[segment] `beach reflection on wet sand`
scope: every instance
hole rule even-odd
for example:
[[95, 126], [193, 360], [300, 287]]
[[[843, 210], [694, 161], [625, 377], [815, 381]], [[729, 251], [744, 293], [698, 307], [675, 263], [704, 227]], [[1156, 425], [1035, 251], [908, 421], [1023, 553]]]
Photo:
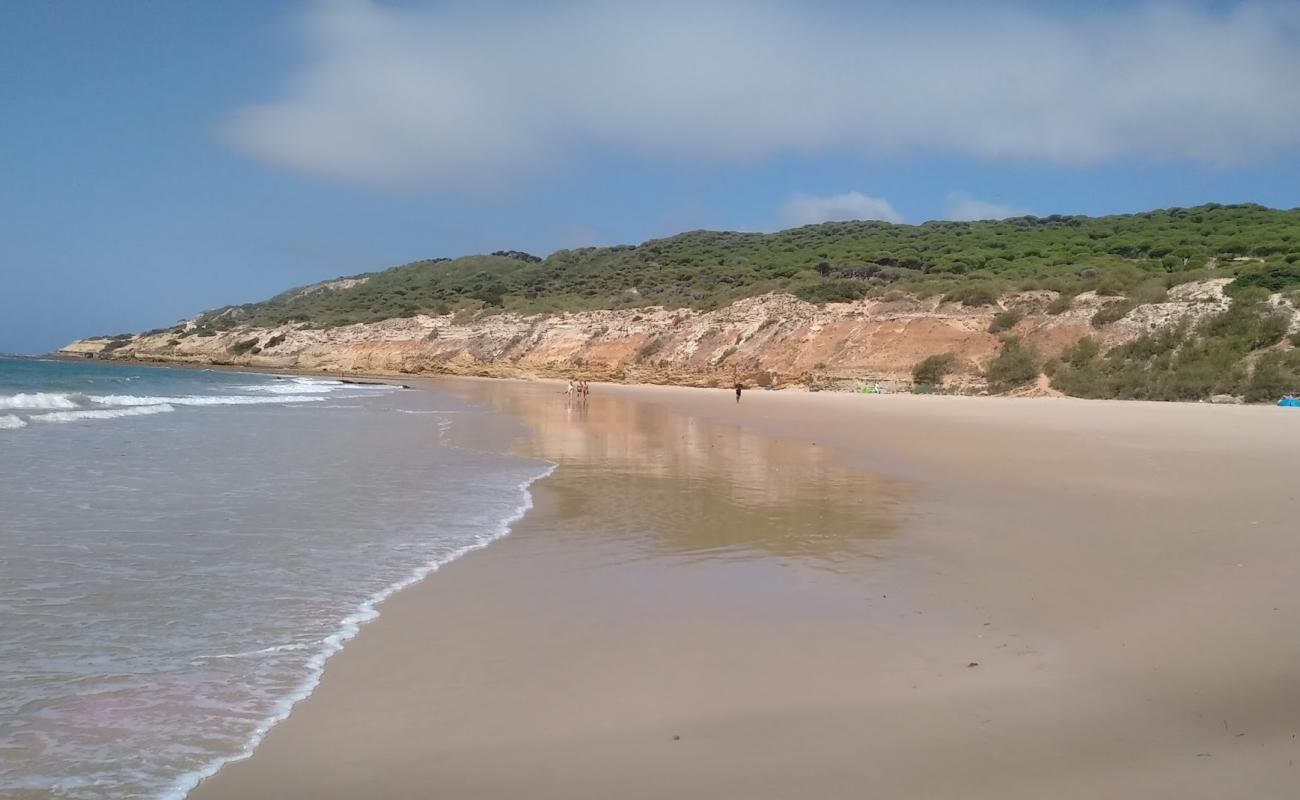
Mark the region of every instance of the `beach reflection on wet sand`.
[[761, 558], [800, 559], [814, 566], [833, 568], [843, 563], [882, 555], [881, 540], [898, 532], [910, 488], [901, 481], [844, 465], [831, 449], [755, 434], [742, 428], [677, 414], [659, 406], [598, 394], [585, 404], [568, 403], [561, 391], [551, 384], [508, 384], [492, 381], [451, 381], [440, 385], [468, 399], [487, 403], [529, 423], [515, 447], [521, 453], [554, 461], [561, 466], [546, 484], [562, 517], [601, 520], [598, 528], [574, 529], [573, 535], [633, 541], [649, 555], [694, 558], [748, 559]]

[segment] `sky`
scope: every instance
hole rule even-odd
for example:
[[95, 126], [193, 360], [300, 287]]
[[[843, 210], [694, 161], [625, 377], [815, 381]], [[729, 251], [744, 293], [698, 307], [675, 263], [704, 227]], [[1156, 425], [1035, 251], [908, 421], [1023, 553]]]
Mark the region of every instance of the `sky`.
[[449, 3], [415, 0], [131, 0], [16, 0], [0, 3], [0, 352], [45, 353], [75, 338], [163, 327], [205, 308], [262, 299], [291, 286], [428, 258], [514, 248], [544, 255], [563, 247], [631, 243], [697, 228], [765, 231], [835, 219], [879, 219], [902, 223], [1056, 213], [1111, 214], [1213, 202], [1300, 207], [1300, 2], [849, 2], [844, 1]]

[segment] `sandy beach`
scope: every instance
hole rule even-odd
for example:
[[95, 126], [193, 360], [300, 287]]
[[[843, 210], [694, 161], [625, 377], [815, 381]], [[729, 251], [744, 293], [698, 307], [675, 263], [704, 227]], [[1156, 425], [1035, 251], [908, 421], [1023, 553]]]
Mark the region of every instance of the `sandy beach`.
[[556, 384], [457, 379], [434, 384], [523, 420], [516, 451], [556, 462], [556, 472], [533, 486], [535, 505], [508, 537], [452, 563], [384, 603], [380, 615], [328, 663], [320, 687], [271, 732], [251, 758], [227, 766], [192, 792], [192, 798], [1000, 798], [1291, 798], [1300, 790], [1300, 693], [1298, 482], [1300, 415], [1275, 407], [748, 392], [738, 406], [726, 391], [597, 385], [586, 409], [568, 409]]

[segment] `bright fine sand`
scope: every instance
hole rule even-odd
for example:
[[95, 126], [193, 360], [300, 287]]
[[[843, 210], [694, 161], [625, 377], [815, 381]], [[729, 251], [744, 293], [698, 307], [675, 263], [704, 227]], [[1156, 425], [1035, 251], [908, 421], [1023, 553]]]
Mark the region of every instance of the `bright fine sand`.
[[[523, 419], [516, 450], [558, 463], [552, 476], [533, 485], [536, 505], [507, 538], [460, 559], [392, 599], [328, 665], [319, 689], [268, 735], [251, 759], [229, 765], [193, 792], [193, 798], [611, 798], [1295, 798], [1300, 786], [1300, 413], [1272, 407], [748, 392], [739, 406], [726, 391], [596, 386], [587, 409], [568, 410], [556, 384], [446, 379], [435, 385]], [[458, 444], [474, 446], [474, 432], [453, 430]]]

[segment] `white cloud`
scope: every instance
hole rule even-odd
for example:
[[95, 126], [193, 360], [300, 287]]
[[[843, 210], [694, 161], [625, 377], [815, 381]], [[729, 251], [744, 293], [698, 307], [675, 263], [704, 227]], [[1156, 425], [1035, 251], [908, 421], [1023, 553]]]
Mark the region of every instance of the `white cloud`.
[[1028, 215], [1030, 211], [1026, 209], [978, 199], [965, 192], [950, 192], [946, 201], [944, 219], [957, 221], [996, 220]]
[[1228, 162], [1256, 157], [1300, 144], [1300, 3], [1247, 2], [1224, 12], [1202, 4], [1081, 7], [1039, 6], [1008, 0], [977, 4], [856, 4], [794, 1], [642, 2], [385, 6], [369, 0], [320, 0], [299, 21], [305, 57], [275, 98], [237, 110], [221, 129], [233, 145], [271, 163], [352, 182], [492, 189], [596, 151], [686, 161], [743, 163], [778, 155], [938, 153], [998, 161], [1086, 164], [1128, 157]]
[[881, 220], [891, 222], [902, 222], [902, 217], [887, 200], [872, 197], [856, 191], [828, 196], [815, 196], [802, 193], [794, 193], [781, 205], [780, 214], [782, 222], [789, 226], [799, 226], [831, 221], [858, 220]]

